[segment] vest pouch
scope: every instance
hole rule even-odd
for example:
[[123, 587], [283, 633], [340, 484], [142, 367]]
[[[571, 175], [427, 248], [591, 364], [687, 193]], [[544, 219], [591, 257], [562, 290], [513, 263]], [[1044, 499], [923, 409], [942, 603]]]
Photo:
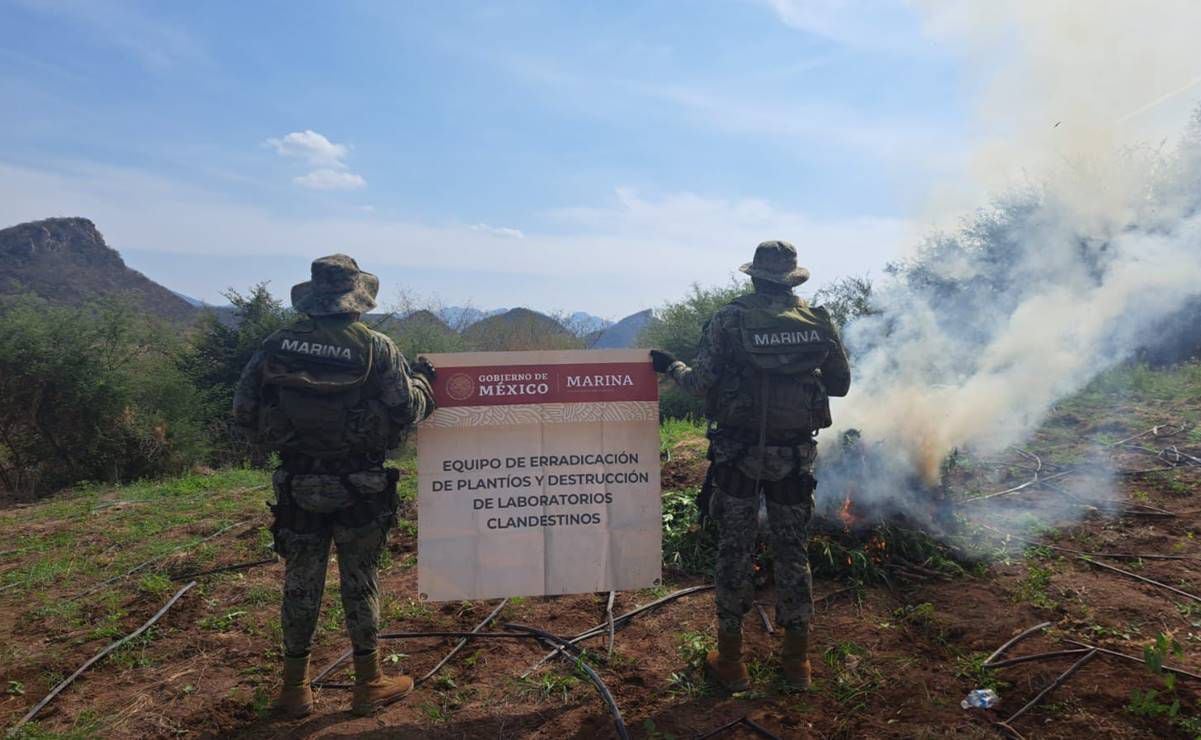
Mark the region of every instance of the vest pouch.
[[748, 382], [743, 376], [752, 374], [745, 368], [738, 373], [731, 373], [722, 377], [709, 391], [706, 398], [706, 416], [722, 427], [748, 428], [758, 423], [755, 401]]
[[[810, 376], [801, 378], [789, 376], [769, 376], [765, 402], [767, 413], [767, 429], [771, 432], [793, 432], [817, 429], [828, 425], [818, 425], [820, 420], [815, 412], [815, 398], [814, 387], [820, 388], [820, 384]], [[756, 413], [760, 413], [760, 409], [756, 408]]]
[[276, 403], [264, 402], [259, 408], [257, 428], [255, 432], [255, 443], [273, 450], [287, 449], [294, 437], [290, 421]]
[[371, 400], [356, 405], [349, 410], [345, 424], [347, 441], [355, 450], [374, 451], [384, 451], [395, 447], [399, 442], [400, 427], [393, 423], [388, 407], [379, 400]]
[[339, 394], [313, 394], [289, 388], [280, 388], [278, 412], [285, 417], [287, 427], [290, 431], [288, 438], [281, 446], [281, 450], [301, 453], [318, 458], [328, 458], [344, 456], [352, 450], [351, 445], [345, 433], [350, 409], [358, 400], [358, 389]]
[[812, 430], [824, 429], [833, 425], [828, 393], [818, 378], [810, 378], [806, 384], [809, 390], [810, 409], [813, 423]]

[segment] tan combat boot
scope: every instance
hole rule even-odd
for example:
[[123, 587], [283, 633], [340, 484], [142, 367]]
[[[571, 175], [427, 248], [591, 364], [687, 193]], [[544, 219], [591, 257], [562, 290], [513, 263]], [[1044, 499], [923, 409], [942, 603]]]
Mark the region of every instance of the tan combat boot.
[[415, 682], [408, 676], [388, 677], [383, 675], [380, 663], [380, 657], [378, 650], [366, 655], [354, 655], [355, 683], [353, 694], [352, 713], [361, 716], [371, 715], [375, 710], [403, 697], [412, 691]]
[[731, 693], [745, 691], [749, 688], [749, 677], [746, 667], [741, 660], [741, 651], [742, 637], [740, 632], [727, 633], [718, 629], [717, 650], [709, 652], [706, 659], [706, 666], [709, 673], [719, 685]]
[[302, 718], [310, 714], [313, 708], [313, 699], [308, 676], [309, 656], [284, 657], [283, 683], [278, 697], [273, 705], [274, 710], [292, 719]]
[[783, 643], [781, 666], [782, 673], [787, 682], [799, 688], [806, 689], [810, 687], [811, 681], [811, 666], [808, 655], [808, 642], [809, 632], [807, 624], [805, 627], [786, 630]]

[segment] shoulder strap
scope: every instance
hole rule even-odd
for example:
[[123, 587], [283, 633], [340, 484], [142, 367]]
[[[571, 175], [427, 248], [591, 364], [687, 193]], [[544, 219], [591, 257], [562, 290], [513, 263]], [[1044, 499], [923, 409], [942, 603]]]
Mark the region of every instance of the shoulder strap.
[[761, 376], [760, 399], [760, 423], [758, 440], [759, 456], [759, 464], [756, 469], [755, 490], [757, 496], [762, 478], [762, 473], [766, 460], [766, 449], [768, 418], [768, 393], [771, 381], [770, 374], [762, 370], [758, 370], [757, 374]]

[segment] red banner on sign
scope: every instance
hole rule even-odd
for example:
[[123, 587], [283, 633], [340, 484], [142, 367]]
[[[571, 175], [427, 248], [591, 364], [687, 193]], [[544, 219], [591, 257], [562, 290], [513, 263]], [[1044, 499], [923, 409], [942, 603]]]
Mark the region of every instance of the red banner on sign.
[[642, 363], [601, 363], [562, 365], [439, 367], [434, 385], [435, 396], [439, 407], [509, 405], [521, 404], [655, 401], [659, 398], [657, 378], [650, 361]]

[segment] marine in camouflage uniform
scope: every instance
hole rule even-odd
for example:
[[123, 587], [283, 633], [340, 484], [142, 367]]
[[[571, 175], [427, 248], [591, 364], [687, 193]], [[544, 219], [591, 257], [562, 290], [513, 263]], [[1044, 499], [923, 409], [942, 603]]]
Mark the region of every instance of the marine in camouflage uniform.
[[324, 590], [331, 545], [336, 545], [345, 621], [354, 650], [356, 683], [353, 709], [362, 715], [412, 690], [411, 677], [383, 677], [378, 653], [379, 609], [378, 561], [397, 514], [396, 470], [383, 467], [386, 451], [398, 445], [406, 431], [433, 411], [432, 368], [422, 359], [410, 366], [390, 338], [361, 324], [360, 315], [374, 308], [379, 279], [361, 270], [350, 256], [334, 255], [313, 261], [312, 280], [293, 287], [292, 304], [305, 317], [267, 338], [242, 372], [234, 400], [234, 419], [258, 445], [279, 452], [282, 464], [273, 474], [275, 549], [286, 561], [281, 621], [285, 654], [284, 683], [276, 707], [292, 717], [306, 716], [313, 708], [307, 666]]
[[773, 241], [760, 244], [752, 262], [740, 268], [754, 279], [755, 292], [719, 309], [705, 326], [692, 367], [661, 351], [651, 351], [656, 370], [668, 374], [683, 390], [706, 398], [711, 464], [706, 489], [713, 491], [700, 502], [719, 525], [719, 543], [715, 577], [719, 650], [709, 656], [708, 666], [721, 684], [734, 691], [745, 690], [749, 682], [741, 657], [741, 626], [753, 598], [752, 568], [757, 542], [757, 523], [760, 494], [765, 498], [777, 593], [776, 619], [785, 629], [782, 669], [792, 683], [807, 687], [810, 677], [807, 640], [813, 611], [811, 574], [807, 557], [808, 529], [814, 508], [816, 431], [830, 425], [828, 396], [844, 396], [850, 388], [850, 371], [843, 345], [826, 311], [797, 298], [791, 290], [808, 279], [808, 270], [797, 267], [795, 247], [785, 242]]

